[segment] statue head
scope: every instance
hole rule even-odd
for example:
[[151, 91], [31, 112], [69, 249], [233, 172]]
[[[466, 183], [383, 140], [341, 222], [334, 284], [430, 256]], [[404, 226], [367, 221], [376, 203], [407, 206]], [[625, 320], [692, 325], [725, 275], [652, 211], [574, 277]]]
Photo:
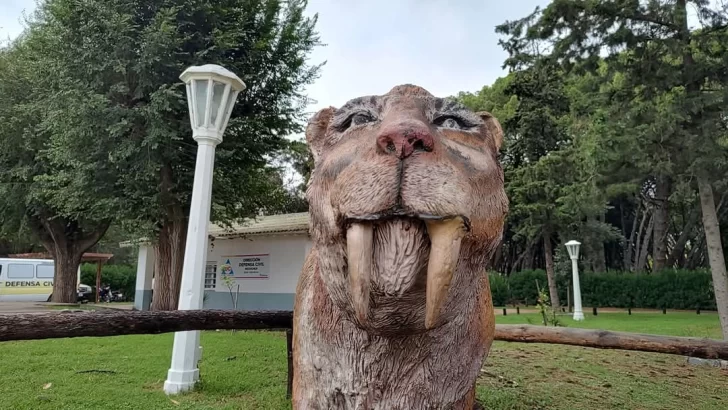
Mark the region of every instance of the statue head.
[[421, 87], [401, 84], [384, 95], [354, 98], [339, 108], [330, 107], [319, 111], [308, 124], [306, 136], [315, 163], [307, 192], [310, 207], [312, 239], [319, 252], [319, 274], [332, 301], [358, 326], [376, 334], [405, 334], [420, 333], [457, 319], [458, 313], [467, 310], [469, 285], [486, 272], [486, 263], [500, 241], [508, 205], [498, 153], [504, 135], [498, 121], [487, 112], [473, 112], [454, 100], [435, 97]]

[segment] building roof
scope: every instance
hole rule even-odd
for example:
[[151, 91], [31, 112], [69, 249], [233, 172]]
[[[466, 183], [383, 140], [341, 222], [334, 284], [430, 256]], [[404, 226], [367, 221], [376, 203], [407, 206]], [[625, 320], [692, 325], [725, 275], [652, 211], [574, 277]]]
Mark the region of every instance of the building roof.
[[[98, 253], [84, 253], [81, 258], [82, 262], [105, 262], [112, 258], [114, 254]], [[46, 252], [37, 252], [39, 253], [34, 253], [12, 254], [8, 255], [9, 258], [26, 259], [54, 259], [51, 255]]]
[[307, 211], [300, 213], [294, 213], [264, 216], [258, 217], [243, 224], [235, 224], [230, 228], [219, 226], [211, 223], [208, 229], [208, 234], [215, 238], [228, 238], [255, 235], [285, 234], [308, 233], [309, 227], [309, 215]]
[[[309, 231], [309, 216], [308, 212], [297, 213], [281, 214], [257, 217], [242, 224], [234, 224], [229, 228], [210, 223], [208, 226], [208, 236], [215, 238], [228, 239], [247, 236], [262, 235], [293, 234], [307, 234]], [[120, 247], [130, 247], [143, 244], [150, 244], [149, 238], [140, 238], [132, 240], [126, 241], [120, 243]]]

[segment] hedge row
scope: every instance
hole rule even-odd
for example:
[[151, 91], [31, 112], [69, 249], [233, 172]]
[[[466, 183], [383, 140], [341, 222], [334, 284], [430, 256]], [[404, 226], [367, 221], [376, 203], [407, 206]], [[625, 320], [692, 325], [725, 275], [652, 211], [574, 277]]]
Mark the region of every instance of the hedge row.
[[[591, 273], [584, 273], [580, 275], [582, 302], [584, 306], [628, 308], [679, 309], [700, 309], [711, 310], [716, 309], [711, 274], [707, 271], [665, 271], [654, 274], [637, 274], [629, 272]], [[514, 273], [507, 277], [496, 273], [490, 273], [490, 283], [494, 306], [503, 306], [517, 304], [532, 306], [536, 304], [537, 296], [536, 282], [541, 287], [547, 287], [546, 271], [534, 270]], [[110, 285], [113, 290], [120, 290], [132, 300], [135, 290], [136, 269], [132, 266], [124, 265], [104, 265], [102, 269], [102, 283]], [[82, 264], [81, 269], [81, 283], [92, 286], [96, 285], [96, 264]], [[567, 305], [567, 294], [571, 281], [570, 275], [557, 275], [557, 284], [561, 305]]]
[[[712, 279], [709, 271], [670, 270], [652, 274], [637, 274], [630, 272], [590, 273], [580, 274], [582, 301], [584, 306], [628, 308], [679, 309], [700, 309], [715, 310], [716, 306], [712, 285]], [[507, 277], [496, 273], [490, 273], [491, 290], [495, 307], [516, 304], [535, 305], [537, 298], [536, 282], [542, 288], [547, 287], [547, 279], [545, 271], [535, 270], [514, 273]], [[567, 302], [567, 293], [571, 283], [571, 274], [567, 275], [557, 275], [557, 285], [561, 304], [565, 306]]]
[[[113, 291], [120, 290], [128, 301], [133, 299], [135, 293], [136, 279], [136, 268], [128, 265], [103, 265], [102, 270], [101, 279], [102, 285], [109, 285]], [[96, 277], [97, 265], [90, 263], [81, 264], [81, 283], [95, 288], [96, 284]]]

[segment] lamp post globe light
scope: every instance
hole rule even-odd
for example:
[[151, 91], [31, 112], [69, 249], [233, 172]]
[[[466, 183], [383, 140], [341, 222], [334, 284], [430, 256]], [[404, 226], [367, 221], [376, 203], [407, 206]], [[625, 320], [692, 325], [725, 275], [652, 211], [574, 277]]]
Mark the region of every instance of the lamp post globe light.
[[[182, 275], [178, 309], [183, 310], [192, 310], [201, 309], [204, 289], [204, 269], [210, 209], [215, 148], [221, 141], [238, 94], [245, 89], [245, 84], [235, 74], [220, 66], [210, 64], [190, 67], [179, 76], [185, 84], [193, 138], [197, 141], [198, 146]], [[201, 353], [199, 346], [199, 331], [175, 332], [171, 365], [163, 390], [168, 394], [176, 394], [191, 389], [199, 379], [199, 370], [197, 366]]]
[[574, 298], [574, 306], [573, 319], [576, 321], [584, 320], [584, 315], [582, 310], [582, 306], [580, 286], [578, 270], [578, 262], [580, 242], [572, 240], [565, 244], [571, 260], [572, 262], [573, 288]]

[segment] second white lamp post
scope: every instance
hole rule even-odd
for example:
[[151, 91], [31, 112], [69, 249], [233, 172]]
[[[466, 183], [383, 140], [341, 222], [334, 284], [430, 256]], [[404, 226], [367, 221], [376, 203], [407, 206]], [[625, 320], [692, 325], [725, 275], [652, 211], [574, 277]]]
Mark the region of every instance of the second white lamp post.
[[[218, 65], [191, 66], [180, 75], [181, 80], [186, 83], [187, 96], [193, 137], [198, 142], [198, 148], [194, 178], [179, 301], [178, 310], [194, 310], [202, 308], [205, 256], [207, 248], [207, 239], [210, 210], [215, 148], [220, 143], [231, 114], [237, 95], [246, 88], [244, 82], [231, 72]], [[197, 364], [200, 358], [199, 341], [200, 331], [175, 332], [171, 366], [163, 390], [168, 394], [175, 394], [191, 389], [199, 379], [199, 370]]]
[[580, 242], [572, 240], [565, 244], [571, 260], [572, 262], [573, 286], [574, 300], [574, 306], [573, 319], [576, 321], [584, 320], [584, 315], [582, 310], [582, 306], [578, 266], [578, 261]]

